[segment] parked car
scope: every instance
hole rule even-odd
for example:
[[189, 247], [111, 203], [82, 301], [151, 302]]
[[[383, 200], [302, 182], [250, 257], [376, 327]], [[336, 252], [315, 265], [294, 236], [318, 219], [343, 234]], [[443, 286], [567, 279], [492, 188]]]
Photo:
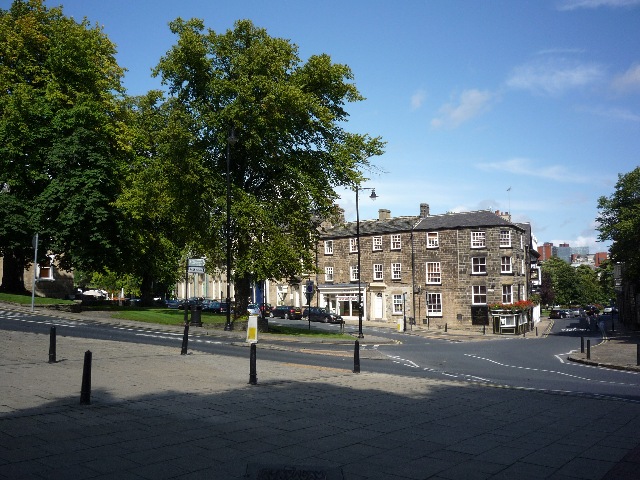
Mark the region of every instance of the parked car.
[[260, 309], [257, 304], [249, 304], [247, 307], [247, 313], [250, 315], [260, 315]]
[[585, 316], [585, 310], [579, 307], [574, 307], [569, 310], [571, 318], [572, 317], [581, 317]]
[[555, 309], [555, 308], [550, 311], [549, 318], [552, 319], [560, 319], [567, 318], [568, 314], [567, 310], [561, 309]]
[[599, 315], [600, 311], [596, 306], [590, 305], [585, 308], [585, 313], [589, 316]]
[[303, 318], [311, 319], [309, 321], [316, 321], [326, 323], [343, 323], [344, 321], [340, 315], [328, 311], [324, 308], [318, 307], [311, 307], [304, 310], [303, 314]]
[[618, 309], [615, 307], [606, 307], [603, 309], [603, 313], [608, 314], [614, 314], [618, 313]]
[[271, 312], [271, 316], [286, 319], [302, 319], [302, 311], [300, 307], [290, 306], [280, 305], [282, 306], [276, 306]]
[[180, 309], [184, 309], [186, 304], [186, 306], [190, 309], [193, 305], [202, 307], [202, 303], [203, 299], [200, 297], [191, 297], [186, 301], [182, 301], [178, 307]]
[[271, 312], [273, 309], [272, 305], [268, 303], [262, 303], [259, 308], [262, 315], [267, 317], [270, 316]]
[[219, 301], [213, 300], [205, 300], [202, 302], [203, 310], [204, 311], [206, 311], [214, 313], [221, 313], [221, 304]]
[[165, 306], [168, 308], [178, 309], [182, 301], [178, 299], [167, 299], [165, 302]]

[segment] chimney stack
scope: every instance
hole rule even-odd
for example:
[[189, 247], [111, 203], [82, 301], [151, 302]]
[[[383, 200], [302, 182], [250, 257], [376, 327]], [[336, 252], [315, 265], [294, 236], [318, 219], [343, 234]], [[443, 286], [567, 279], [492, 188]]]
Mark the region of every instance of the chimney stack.
[[430, 214], [430, 209], [429, 204], [423, 203], [421, 203], [420, 206], [420, 218], [425, 218], [429, 216]]
[[390, 210], [386, 209], [379, 209], [379, 220], [388, 220], [391, 218], [391, 214]]

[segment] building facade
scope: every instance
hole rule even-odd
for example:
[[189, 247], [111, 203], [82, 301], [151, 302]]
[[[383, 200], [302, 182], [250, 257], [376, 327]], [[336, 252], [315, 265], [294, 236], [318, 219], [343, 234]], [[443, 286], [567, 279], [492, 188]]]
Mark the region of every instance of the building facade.
[[[409, 320], [435, 327], [446, 325], [460, 327], [489, 324], [489, 304], [512, 304], [529, 298], [531, 265], [537, 254], [531, 255], [531, 229], [510, 222], [497, 213], [484, 211], [430, 215], [428, 205], [422, 204], [418, 216], [392, 218], [388, 210], [380, 210], [378, 220], [360, 221], [360, 273], [357, 263], [358, 246], [355, 222], [325, 227], [321, 234], [317, 252], [318, 270], [316, 304], [351, 319], [358, 318], [360, 307], [364, 321], [394, 322]], [[360, 288], [362, 305], [358, 301]]]

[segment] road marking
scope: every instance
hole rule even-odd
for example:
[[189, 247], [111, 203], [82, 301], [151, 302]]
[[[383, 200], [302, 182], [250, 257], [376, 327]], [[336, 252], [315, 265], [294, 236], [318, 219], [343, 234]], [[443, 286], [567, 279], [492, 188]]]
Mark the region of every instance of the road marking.
[[520, 369], [545, 373], [550, 373], [577, 379], [604, 384], [627, 386], [635, 386], [636, 384], [631, 383], [600, 380], [567, 373], [553, 370], [532, 368], [533, 367], [526, 367], [506, 364], [490, 359], [471, 354], [463, 354], [466, 356], [491, 363], [507, 368]]

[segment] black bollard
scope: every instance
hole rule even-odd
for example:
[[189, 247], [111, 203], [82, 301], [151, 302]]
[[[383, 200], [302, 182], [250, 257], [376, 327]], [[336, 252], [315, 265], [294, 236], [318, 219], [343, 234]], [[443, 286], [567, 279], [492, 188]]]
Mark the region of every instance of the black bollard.
[[585, 349], [584, 348], [584, 336], [581, 336], [581, 353], [584, 353]]
[[256, 344], [252, 342], [250, 349], [250, 375], [249, 384], [253, 385], [257, 385], [257, 381], [256, 358]]
[[638, 344], [637, 347], [637, 366], [640, 366], [640, 344]]
[[354, 352], [354, 364], [353, 373], [360, 373], [360, 369], [359, 348], [359, 341], [357, 340], [355, 341]]
[[613, 319], [613, 315], [612, 318], [612, 330], [610, 331], [615, 332], [615, 324]]
[[182, 344], [181, 355], [187, 355], [188, 343], [188, 341], [189, 323], [185, 323], [185, 325]]
[[536, 337], [538, 336], [538, 327], [537, 326], [535, 327]]
[[586, 358], [589, 359], [591, 358], [590, 353], [590, 347], [591, 347], [590, 343], [590, 339], [588, 339], [587, 342], [587, 351]]
[[92, 357], [92, 351], [85, 351], [82, 380], [80, 405], [90, 405], [91, 401], [91, 379]]
[[487, 326], [483, 325], [483, 335], [487, 334], [486, 333], [486, 327]]
[[52, 326], [50, 330], [50, 336], [49, 357], [49, 363], [56, 363], [56, 327]]
[[447, 332], [447, 323], [445, 323], [444, 330], [444, 332]]

